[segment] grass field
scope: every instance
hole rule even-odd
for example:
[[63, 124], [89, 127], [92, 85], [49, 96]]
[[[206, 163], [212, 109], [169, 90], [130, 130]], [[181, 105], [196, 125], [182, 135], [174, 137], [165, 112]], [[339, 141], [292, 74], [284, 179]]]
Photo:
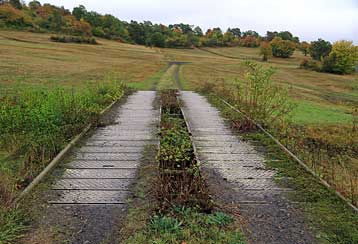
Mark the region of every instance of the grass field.
[[49, 41], [50, 34], [38, 34], [19, 32], [8, 32], [0, 31], [0, 83], [1, 93], [20, 85], [36, 86], [41, 85], [50, 87], [58, 85], [67, 87], [80, 86], [87, 82], [94, 82], [102, 79], [109, 74], [113, 74], [128, 82], [150, 81], [150, 78], [162, 68], [167, 65], [162, 59], [162, 55], [158, 54], [155, 50], [141, 46], [123, 44], [113, 41], [103, 40], [99, 40], [100, 45], [88, 45], [57, 43]]
[[[291, 87], [291, 97], [299, 103], [294, 114], [294, 121], [301, 123], [350, 123], [352, 119], [351, 113], [354, 107], [357, 107], [358, 101], [358, 81], [357, 76], [351, 75], [346, 76], [321, 73], [299, 69], [299, 65], [304, 56], [296, 51], [293, 57], [286, 59], [272, 58], [266, 63], [260, 62], [266, 66], [271, 66], [277, 69], [273, 78], [280, 84]], [[187, 61], [192, 61], [194, 62], [183, 67], [182, 75], [186, 81], [191, 80], [185, 88], [190, 89], [199, 87], [206, 82], [215, 82], [219, 80], [224, 80], [231, 83], [236, 77], [242, 77], [243, 74], [241, 64], [244, 60], [255, 60], [259, 62], [258, 49], [252, 48], [234, 47], [232, 48], [208, 48], [209, 52], [214, 52], [220, 55], [230, 56], [234, 58], [218, 56], [214, 58], [207, 56], [203, 61], [199, 63], [193, 58], [188, 55], [179, 56]], [[317, 114], [313, 112], [320, 112], [319, 116], [315, 117]], [[207, 52], [208, 55], [216, 55], [215, 54]], [[306, 102], [301, 104], [302, 100]]]
[[[181, 66], [179, 74], [183, 89], [198, 89], [206, 82], [215, 82], [219, 80], [230, 82], [243, 75], [241, 64], [246, 59], [260, 61], [258, 49], [237, 47], [227, 48], [207, 48], [210, 52], [197, 49], [154, 49], [136, 45], [132, 45], [99, 39], [100, 45], [87, 45], [55, 43], [49, 41], [50, 35], [21, 32], [0, 31], [0, 38], [0, 95], [12, 90], [19, 86], [39, 86], [52, 87], [58, 85], [67, 87], [80, 86], [85, 83], [98, 81], [109, 74], [115, 75], [128, 83], [130, 87], [143, 90], [155, 89], [160, 80], [167, 70], [167, 61], [182, 61], [191, 63]], [[289, 59], [271, 58], [265, 65], [278, 68], [274, 77], [280, 84], [292, 86], [291, 94], [294, 99], [300, 103], [297, 107], [294, 114], [294, 121], [301, 123], [350, 123], [352, 110], [358, 103], [358, 79], [353, 74], [345, 76], [321, 73], [299, 69], [299, 64], [304, 57], [301, 53], [297, 52]]]
[[[273, 78], [278, 84], [291, 87], [290, 93], [291, 97], [297, 104], [292, 114], [294, 124], [308, 126], [331, 126], [351, 128], [353, 118], [352, 113], [353, 109], [358, 107], [358, 79], [356, 75], [334, 75], [299, 69], [299, 65], [304, 56], [297, 52], [290, 58], [286, 59], [272, 58], [267, 63], [262, 63], [258, 55], [258, 49], [237, 47], [229, 48], [210, 48], [206, 50], [194, 49], [162, 49], [126, 44], [108, 40], [98, 39], [99, 45], [56, 43], [49, 41], [50, 35], [10, 31], [0, 31], [0, 102], [5, 101], [2, 97], [27, 88], [40, 88], [39, 91], [52, 90], [60, 88], [73, 89], [80, 93], [90, 86], [99, 84], [110, 76], [125, 83], [128, 87], [141, 90], [158, 90], [181, 87], [186, 90], [195, 90], [204, 87], [207, 82], [212, 83], [218, 82], [231, 83], [236, 79], [244, 76], [243, 60], [252, 60], [260, 62], [265, 66], [274, 66], [277, 70]], [[7, 153], [0, 148], [0, 173], [13, 170]], [[172, 61], [187, 62], [181, 65], [167, 63]], [[340, 137], [346, 137], [337, 130]], [[175, 77], [179, 77], [179, 85]]]

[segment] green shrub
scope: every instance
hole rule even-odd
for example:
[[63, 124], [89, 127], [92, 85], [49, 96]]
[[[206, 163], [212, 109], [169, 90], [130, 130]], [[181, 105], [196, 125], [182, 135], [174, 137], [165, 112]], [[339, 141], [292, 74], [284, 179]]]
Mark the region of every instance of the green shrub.
[[271, 42], [270, 44], [272, 48], [272, 52], [273, 56], [278, 57], [287, 58], [293, 55], [293, 54], [295, 50], [295, 44], [292, 42], [288, 40], [282, 40], [281, 38], [277, 37], [275, 37]]
[[343, 41], [338, 41], [333, 44], [332, 50], [328, 56], [324, 57], [323, 62], [323, 71], [326, 72], [340, 74], [349, 74], [353, 73], [355, 69], [355, 65], [358, 64], [358, 47], [354, 45], [352, 41], [347, 41], [341, 40]]
[[87, 44], [91, 44], [95, 45], [98, 44], [95, 38], [93, 37], [75, 36], [52, 36], [51, 35], [50, 40], [55, 42], [72, 43], [77, 43], [81, 44], [83, 43]]
[[319, 72], [322, 71], [322, 66], [321, 62], [311, 59], [305, 58], [305, 60], [304, 58], [300, 64], [300, 68], [305, 69], [317, 71]]
[[236, 104], [238, 104], [248, 117], [266, 125], [283, 122], [286, 120], [288, 114], [292, 111], [294, 106], [289, 97], [287, 88], [275, 84], [271, 78], [275, 71], [273, 68], [264, 68], [263, 66], [253, 62], [244, 62], [244, 65], [248, 71], [243, 79], [239, 78], [235, 80], [235, 89], [226, 94], [232, 94]]

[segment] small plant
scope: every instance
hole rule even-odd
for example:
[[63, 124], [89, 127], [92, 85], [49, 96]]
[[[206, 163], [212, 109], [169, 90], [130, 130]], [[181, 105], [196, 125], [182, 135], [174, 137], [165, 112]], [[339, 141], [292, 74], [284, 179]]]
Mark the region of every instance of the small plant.
[[155, 216], [150, 220], [149, 227], [149, 231], [153, 233], [160, 234], [162, 235], [167, 233], [174, 234], [179, 233], [182, 224], [183, 223], [172, 217], [164, 216]]
[[226, 226], [234, 221], [234, 219], [230, 216], [224, 213], [220, 212], [215, 212], [215, 213], [208, 216], [207, 221], [208, 224], [216, 225], [222, 227]]

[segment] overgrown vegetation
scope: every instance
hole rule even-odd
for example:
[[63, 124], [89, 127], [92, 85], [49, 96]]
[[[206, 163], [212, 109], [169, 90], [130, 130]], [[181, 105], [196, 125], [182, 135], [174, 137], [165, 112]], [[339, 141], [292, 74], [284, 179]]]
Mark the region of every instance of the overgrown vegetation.
[[18, 219], [10, 216], [18, 216], [12, 202], [17, 193], [27, 186], [50, 161], [64, 146], [71, 139], [90, 123], [96, 123], [101, 110], [107, 105], [124, 95], [124, 87], [122, 81], [107, 80], [80, 90], [68, 90], [59, 87], [50, 91], [39, 87], [31, 89], [20, 89], [10, 95], [3, 96], [0, 100], [0, 151], [5, 153], [5, 157], [1, 159], [0, 169], [1, 175], [0, 185], [1, 189], [0, 218], [0, 243], [5, 243], [21, 229], [13, 226], [19, 224]]
[[159, 173], [157, 197], [161, 203], [163, 210], [178, 205], [197, 207], [200, 209], [210, 211], [212, 207], [207, 189], [204, 181], [200, 173], [200, 165], [195, 156], [190, 137], [184, 119], [183, 119], [177, 98], [178, 95], [176, 90], [165, 90], [161, 92], [162, 111], [161, 128], [161, 138], [160, 149], [158, 153]]
[[125, 243], [170, 243], [174, 244], [179, 243], [216, 243], [239, 244], [244, 243], [242, 233], [238, 227], [239, 225], [234, 218], [222, 212], [213, 210], [213, 203], [210, 199], [205, 181], [201, 175], [199, 162], [196, 160], [190, 138], [185, 121], [182, 116], [176, 90], [163, 90], [161, 93], [162, 115], [161, 128], [161, 143], [157, 158], [158, 164], [158, 172], [155, 187], [157, 204], [157, 208], [150, 217], [146, 226], [127, 239]]
[[[292, 123], [288, 115], [292, 110], [293, 106], [286, 89], [272, 83], [271, 78], [273, 73], [272, 69], [266, 69], [259, 65], [250, 62], [246, 64], [248, 71], [245, 80], [240, 79], [233, 83], [237, 85], [227, 87], [224, 83], [219, 87], [206, 87], [205, 90], [210, 90], [218, 94], [243, 111], [245, 115], [264, 126], [293, 152], [304, 161], [321, 177], [327, 181], [336, 189], [349, 199], [354, 205], [358, 205], [358, 169], [356, 164], [358, 152], [358, 141], [357, 124], [356, 119], [352, 121], [350, 125], [302, 126]], [[255, 127], [249, 120], [245, 118], [236, 122], [236, 126], [242, 131], [248, 131]]]
[[[217, 107], [221, 110], [223, 116], [231, 120], [233, 128], [240, 129], [240, 134], [247, 140], [251, 140], [264, 146], [267, 159], [267, 166], [275, 169], [278, 171], [276, 179], [277, 183], [294, 188], [293, 192], [289, 194], [289, 198], [293, 201], [298, 202], [304, 213], [308, 223], [313, 230], [316, 238], [320, 243], [329, 244], [327, 243], [349, 244], [358, 242], [358, 215], [339, 198], [330, 190], [321, 185], [318, 180], [307, 172], [287, 155], [282, 150], [271, 138], [257, 130], [248, 130], [244, 131], [237, 127], [242, 121], [246, 121], [245, 117], [235, 112], [215, 96], [208, 96], [209, 100]], [[325, 128], [320, 128], [320, 132], [329, 134], [335, 130], [325, 131]], [[323, 139], [325, 134], [321, 134]], [[308, 138], [311, 135], [307, 133]]]
[[238, 223], [233, 218], [222, 212], [218, 212], [207, 214], [201, 212], [194, 208], [180, 207], [178, 206], [173, 208], [170, 214], [153, 216], [147, 226], [143, 231], [128, 239], [125, 243], [129, 244], [146, 243], [169, 244], [186, 243], [209, 244], [215, 244], [219, 243], [226, 244], [245, 244], [244, 239], [241, 232], [237, 228]]

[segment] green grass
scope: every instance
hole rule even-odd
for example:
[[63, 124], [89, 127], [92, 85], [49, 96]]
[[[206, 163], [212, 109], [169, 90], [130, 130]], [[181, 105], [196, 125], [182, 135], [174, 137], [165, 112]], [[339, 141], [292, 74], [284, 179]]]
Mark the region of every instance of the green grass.
[[161, 69], [166, 64], [163, 60], [163, 55], [152, 49], [143, 46], [126, 44], [102, 39], [98, 39], [99, 45], [84, 45], [64, 43], [54, 43], [49, 40], [50, 35], [16, 31], [4, 31], [0, 30], [0, 35], [16, 39], [32, 41], [33, 43], [10, 40], [0, 37], [0, 44], [1, 48], [0, 57], [0, 88], [4, 87], [12, 89], [14, 84], [20, 82], [22, 86], [29, 85], [41, 85], [50, 86], [57, 85], [70, 87], [75, 86], [84, 86], [87, 82], [95, 83], [104, 79], [108, 73], [114, 73], [119, 75], [121, 79], [129, 83], [135, 82], [142, 83], [148, 80]]
[[[299, 202], [307, 220], [313, 230], [318, 241], [325, 244], [347, 244], [358, 243], [358, 214], [335, 195], [333, 190], [328, 190], [322, 185], [311, 175], [307, 173], [304, 169], [287, 157], [277, 145], [273, 143], [271, 139], [259, 133], [245, 135], [249, 139], [259, 140], [268, 150], [268, 155], [275, 155], [268, 158], [268, 166], [278, 170], [277, 179], [278, 183], [290, 185], [294, 187], [295, 191], [289, 195], [292, 201]], [[286, 179], [284, 183], [282, 179]]]
[[70, 90], [59, 87], [52, 90], [38, 86], [31, 89], [27, 88], [21, 88], [0, 100], [0, 192], [0, 243], [7, 243], [14, 239], [23, 229], [22, 219], [16, 210], [16, 206], [10, 206], [9, 202], [13, 201], [17, 194], [26, 187], [71, 139], [90, 123], [96, 123], [101, 110], [124, 95], [125, 87], [121, 81], [113, 80], [105, 80], [96, 85], [76, 90]]
[[[285, 154], [280, 147], [264, 134], [259, 132], [252, 132], [250, 133], [239, 133], [247, 140], [251, 140], [264, 146], [267, 166], [276, 170], [277, 174], [275, 176], [276, 182], [284, 187], [288, 186], [295, 190], [289, 194], [289, 199], [294, 202], [298, 202], [300, 208], [303, 212], [307, 223], [314, 233], [316, 238], [320, 244], [347, 244], [358, 243], [358, 214], [353, 210], [335, 194], [333, 190], [329, 190], [322, 185], [317, 179], [307, 172], [299, 165]], [[236, 121], [241, 117], [213, 96], [207, 97], [212, 104], [220, 110], [225, 118], [231, 119]]]
[[339, 124], [341, 123], [348, 124], [352, 123], [353, 119], [352, 115], [345, 112], [344, 110], [333, 107], [329, 107], [326, 105], [320, 105], [320, 104], [308, 101], [298, 101], [297, 105], [292, 114], [292, 118], [294, 123], [301, 124]]
[[[355, 104], [358, 104], [358, 97], [355, 91], [358, 84], [358, 80], [356, 75], [337, 75], [304, 70], [298, 68], [301, 61], [305, 58], [300, 52], [296, 51], [292, 57], [287, 59], [277, 58], [272, 58], [266, 63], [260, 61], [257, 48], [232, 47], [228, 48], [206, 48], [216, 53], [235, 57], [236, 59], [227, 58], [200, 50], [164, 50], [169, 54], [175, 54], [178, 61], [192, 62], [181, 67], [180, 76], [184, 89], [200, 89], [207, 82], [217, 83], [223, 80], [228, 83], [232, 82], [235, 78], [243, 76], [244, 70], [241, 64], [244, 60], [254, 60], [266, 66], [272, 66], [278, 69], [273, 78], [278, 83], [284, 85], [292, 86], [290, 93], [291, 97], [300, 103], [311, 102], [313, 109], [317, 109], [317, 106], [330, 108], [334, 109], [343, 114], [347, 111], [351, 111]], [[333, 120], [326, 120], [327, 116], [323, 116], [321, 120], [312, 118], [314, 123], [319, 122], [320, 124], [329, 123], [336, 121], [340, 123], [347, 123], [347, 116], [342, 116], [340, 120], [337, 115]], [[297, 122], [307, 123], [306, 121], [298, 119]], [[305, 107], [310, 106], [304, 103]], [[201, 51], [201, 55], [197, 54]]]
[[175, 64], [173, 65], [172, 65], [168, 68], [159, 81], [157, 85], [157, 90], [159, 90], [176, 89], [177, 87], [177, 85], [175, 79], [175, 73], [178, 67], [179, 66]]
[[156, 87], [158, 83], [167, 70], [167, 66], [166, 66], [160, 70], [152, 76], [143, 82], [133, 82], [127, 83], [127, 86], [130, 88], [138, 90], [156, 90]]
[[24, 221], [24, 216], [22, 212], [16, 208], [4, 208], [0, 205], [0, 243], [3, 244], [10, 244], [14, 241], [21, 236], [22, 233], [28, 229], [28, 225]]
[[245, 244], [244, 238], [241, 232], [237, 227], [238, 223], [235, 222], [234, 219], [222, 212], [217, 212], [210, 214], [206, 214], [191, 208], [179, 207], [179, 206], [172, 209], [171, 215], [156, 215], [151, 218], [146, 228], [128, 239], [125, 243], [130, 244], [145, 243], [168, 244], [188, 243], [203, 244], [215, 244], [219, 243], [224, 244]]

